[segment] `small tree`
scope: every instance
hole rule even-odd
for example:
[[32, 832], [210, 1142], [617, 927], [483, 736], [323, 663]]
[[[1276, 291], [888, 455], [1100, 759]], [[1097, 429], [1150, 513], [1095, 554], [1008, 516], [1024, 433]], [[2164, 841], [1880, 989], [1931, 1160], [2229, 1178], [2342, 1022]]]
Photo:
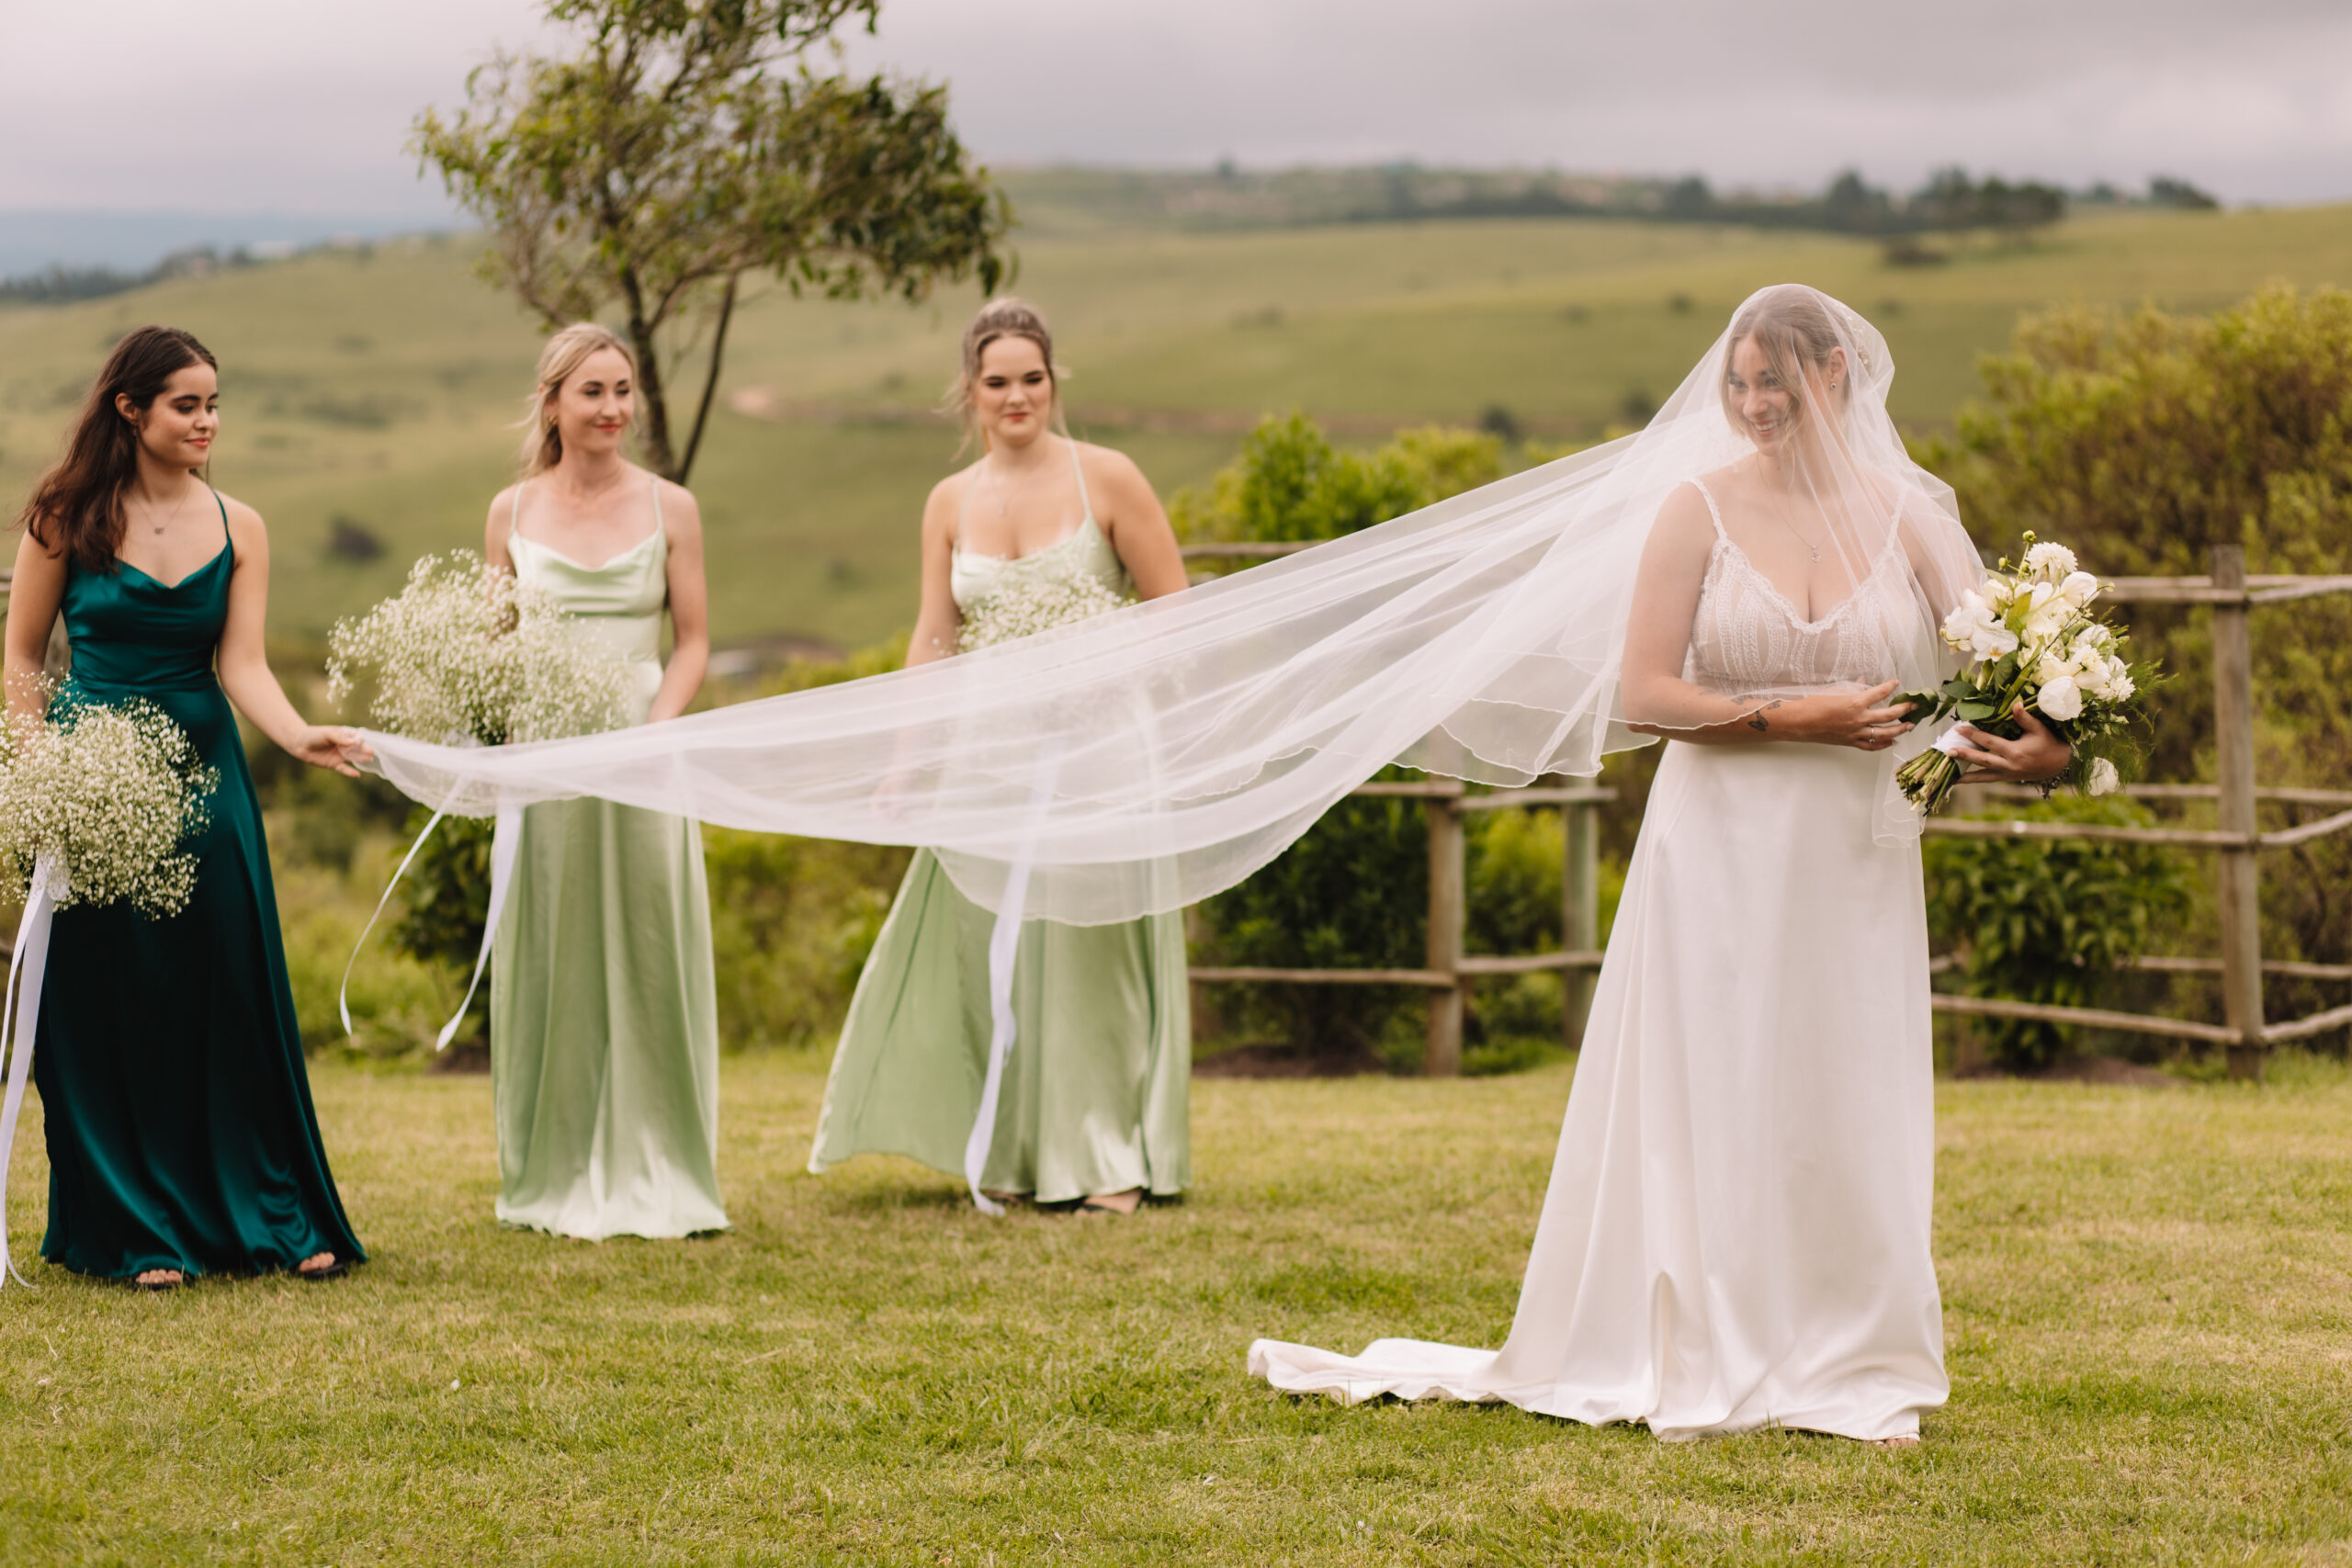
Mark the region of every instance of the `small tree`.
[[[881, 291], [917, 300], [939, 280], [974, 274], [991, 290], [1002, 276], [1009, 207], [948, 127], [944, 88], [817, 73], [807, 59], [845, 22], [874, 28], [880, 0], [548, 0], [545, 15], [579, 34], [578, 51], [563, 59], [502, 54], [469, 76], [467, 107], [449, 117], [429, 109], [415, 119], [412, 146], [492, 236], [481, 267], [553, 327], [616, 306], [639, 358], [645, 453], [657, 471], [684, 482], [700, 446], [741, 280], [761, 273], [838, 299]], [[683, 448], [676, 443], [668, 379], [707, 331], [707, 361]]]

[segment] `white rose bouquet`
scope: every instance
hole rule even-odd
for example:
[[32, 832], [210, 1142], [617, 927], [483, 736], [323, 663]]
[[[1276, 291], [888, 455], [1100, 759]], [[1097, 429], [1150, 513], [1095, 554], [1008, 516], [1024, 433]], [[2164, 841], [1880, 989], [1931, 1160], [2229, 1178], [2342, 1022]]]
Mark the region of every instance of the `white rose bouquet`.
[[338, 702], [356, 688], [359, 670], [373, 673], [369, 718], [386, 732], [445, 742], [498, 744], [563, 738], [622, 728], [632, 719], [629, 671], [624, 662], [598, 648], [547, 590], [491, 568], [475, 551], [458, 550], [417, 560], [402, 591], [356, 619], [338, 621], [330, 637], [329, 692]]
[[[1960, 673], [1936, 692], [1899, 694], [1888, 703], [1913, 705], [1907, 719], [1921, 724], [1950, 715], [1985, 733], [2015, 739], [2022, 731], [2012, 711], [2021, 701], [2075, 750], [2065, 779], [2098, 795], [2120, 787], [2122, 774], [2112, 754], [2124, 748], [2129, 728], [2143, 716], [2135, 699], [2156, 674], [2153, 667], [2130, 662], [2127, 637], [2090, 611], [2102, 587], [2063, 544], [2038, 541], [2028, 532], [2023, 560], [2014, 568], [2007, 558], [1975, 589], [1966, 591], [1941, 626], [1943, 641], [1970, 659]], [[1925, 815], [1944, 803], [1965, 768], [1946, 748], [1964, 740], [1954, 730], [1904, 765], [1895, 775], [1907, 798]]]
[[184, 910], [194, 890], [198, 866], [187, 844], [209, 823], [209, 798], [220, 781], [217, 771], [203, 764], [185, 731], [154, 704], [137, 699], [118, 705], [70, 705], [46, 721], [0, 724], [0, 867], [21, 895], [39, 875], [55, 906], [129, 904], [149, 918], [166, 918]]

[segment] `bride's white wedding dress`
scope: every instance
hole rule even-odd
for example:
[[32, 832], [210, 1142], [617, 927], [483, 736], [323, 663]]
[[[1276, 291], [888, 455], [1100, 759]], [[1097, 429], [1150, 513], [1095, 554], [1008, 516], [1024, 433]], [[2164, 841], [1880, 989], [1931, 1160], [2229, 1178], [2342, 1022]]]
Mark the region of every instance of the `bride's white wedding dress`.
[[[1383, 1394], [1495, 1401], [1587, 1423], [1643, 1422], [1666, 1439], [1787, 1426], [1871, 1440], [1910, 1436], [1946, 1395], [1939, 1293], [1929, 1253], [1933, 1141], [1928, 955], [1917, 846], [1877, 842], [1872, 825], [1892, 756], [1806, 743], [1713, 746], [1668, 741], [1654, 784], [1589, 1017], [1555, 1168], [1510, 1334], [1499, 1352], [1386, 1338], [1353, 1357], [1265, 1339], [1251, 1346], [1250, 1370], [1281, 1388], [1357, 1401]], [[1819, 621], [1805, 621], [1727, 536], [1708, 494], [1717, 534], [1691, 634], [1690, 679], [1720, 690], [1872, 683], [1880, 649], [1912, 616], [1908, 567], [1894, 534], [1856, 590]]]

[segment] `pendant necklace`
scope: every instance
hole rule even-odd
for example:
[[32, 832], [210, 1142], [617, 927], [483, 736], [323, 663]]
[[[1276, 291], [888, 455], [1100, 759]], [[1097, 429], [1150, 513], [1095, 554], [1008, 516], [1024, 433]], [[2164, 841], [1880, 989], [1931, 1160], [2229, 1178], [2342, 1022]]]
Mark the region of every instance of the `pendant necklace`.
[[151, 524], [152, 534], [159, 537], [164, 534], [168, 525], [176, 521], [177, 517], [186, 511], [190, 501], [194, 499], [192, 483], [188, 491], [165, 517], [164, 521]]
[[1818, 564], [1821, 558], [1819, 547], [1814, 544], [1789, 520], [1785, 501], [1775, 491], [1771, 491], [1775, 519], [1802, 545], [1806, 548], [1813, 562]]

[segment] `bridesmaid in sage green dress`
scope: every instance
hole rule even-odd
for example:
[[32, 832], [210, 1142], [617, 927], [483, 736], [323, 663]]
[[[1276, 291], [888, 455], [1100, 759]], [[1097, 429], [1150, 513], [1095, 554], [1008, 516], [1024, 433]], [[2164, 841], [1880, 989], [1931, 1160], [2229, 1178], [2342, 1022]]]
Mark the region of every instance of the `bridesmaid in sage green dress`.
[[46, 1258], [70, 1269], [152, 1290], [171, 1290], [203, 1273], [288, 1271], [326, 1279], [364, 1259], [337, 1193], [316, 1122], [282, 948], [264, 827], [232, 703], [266, 737], [302, 761], [351, 774], [356, 732], [309, 725], [295, 712], [267, 665], [263, 645], [270, 558], [263, 519], [203, 479], [217, 430], [218, 363], [196, 338], [172, 328], [142, 327], [119, 344], [85, 404], [62, 461], [45, 477], [24, 511], [6, 622], [7, 704], [12, 721], [38, 716], [51, 624], [62, 615], [73, 663], [59, 705], [146, 700], [176, 722], [220, 779], [207, 825], [189, 845], [198, 866], [191, 901], [175, 916], [153, 919], [122, 904], [63, 908], [54, 917], [33, 1057], [51, 1169]]
[[[528, 807], [504, 914], [494, 938], [490, 1028], [501, 1172], [500, 1221], [575, 1237], [678, 1237], [728, 1227], [717, 1184], [718, 1032], [709, 915], [698, 823], [686, 818], [589, 798]], [[633, 416], [634, 358], [621, 340], [602, 327], [581, 323], [553, 335], [542, 355], [523, 479], [492, 501], [484, 542], [489, 561], [550, 591], [589, 635], [635, 671], [639, 722], [676, 717], [700, 687], [708, 656], [699, 514], [691, 493], [626, 461], [620, 451]], [[667, 669], [659, 658], [664, 604], [675, 632]]]
[[[1172, 1195], [1189, 1185], [1190, 1006], [1182, 915], [1171, 913], [1106, 927], [1026, 921], [1020, 931], [1012, 988], [1016, 1027], [980, 1185], [993, 1194], [1128, 1214], [1147, 1194]], [[957, 399], [986, 446], [983, 458], [933, 489], [922, 523], [922, 601], [907, 662], [920, 664], [957, 652], [968, 617], [1035, 622], [1018, 609], [1023, 596], [1071, 601], [1053, 586], [1088, 578], [1122, 598], [1165, 596], [1187, 585], [1174, 534], [1147, 480], [1124, 455], [1059, 436], [1047, 428], [1058, 391], [1049, 332], [1037, 311], [1017, 299], [988, 304], [966, 330]], [[979, 1110], [991, 1039], [988, 951], [996, 917], [960, 894], [930, 851], [917, 853], [860, 979], [832, 1066], [809, 1168], [817, 1173], [863, 1152], [896, 1153], [957, 1175]]]

